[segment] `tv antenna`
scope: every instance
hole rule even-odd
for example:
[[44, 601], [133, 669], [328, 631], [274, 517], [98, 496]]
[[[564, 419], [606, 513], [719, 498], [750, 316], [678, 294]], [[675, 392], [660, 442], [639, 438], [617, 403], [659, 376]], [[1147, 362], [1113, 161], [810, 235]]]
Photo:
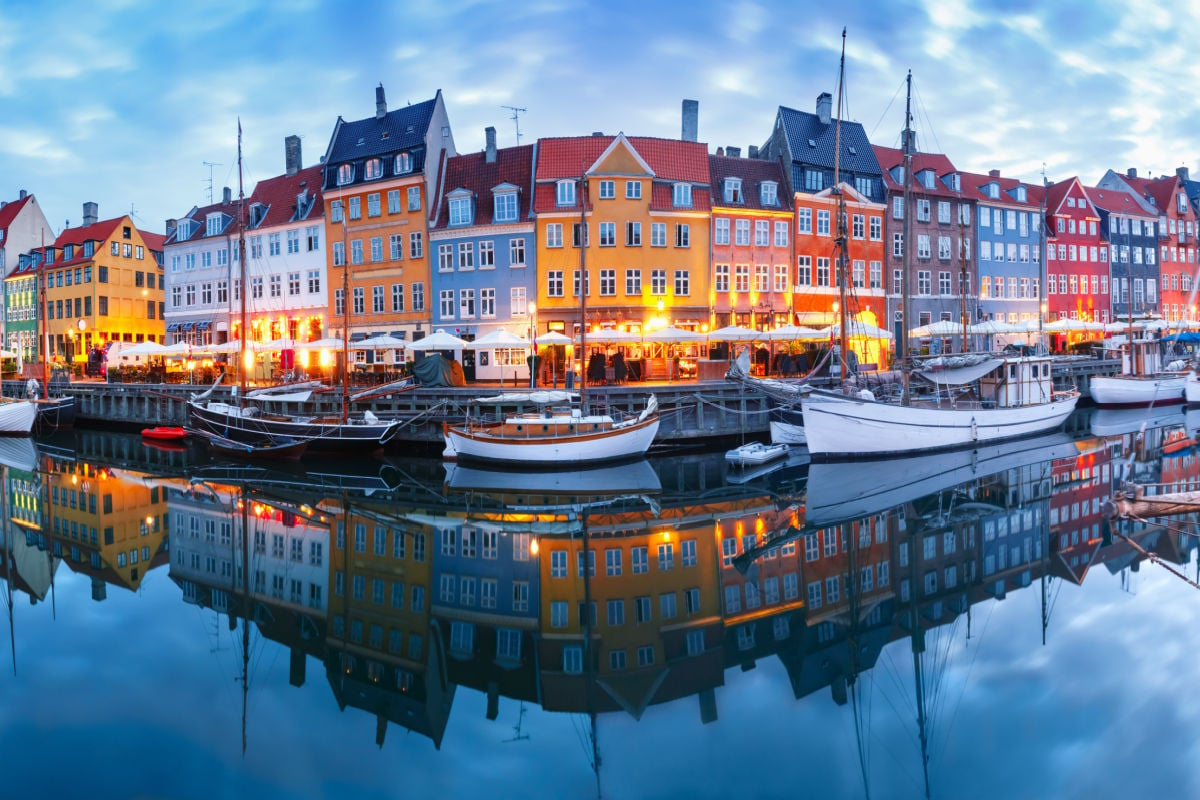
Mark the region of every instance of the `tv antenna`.
[[213, 202], [213, 167], [223, 165], [219, 162], [212, 162], [204, 161], [201, 163], [209, 168], [209, 175], [207, 180], [208, 192], [208, 202], [210, 206]]
[[521, 135], [519, 124], [519, 114], [527, 112], [526, 108], [522, 107], [508, 106], [506, 105], [501, 107], [513, 112], [511, 118], [514, 122], [516, 131], [516, 143], [518, 147], [520, 145]]
[[519, 708], [519, 714], [517, 723], [513, 726], [514, 736], [508, 739], [503, 740], [504, 743], [526, 740], [530, 738], [530, 734], [522, 732], [523, 723], [526, 713], [526, 708], [524, 702], [521, 702]]

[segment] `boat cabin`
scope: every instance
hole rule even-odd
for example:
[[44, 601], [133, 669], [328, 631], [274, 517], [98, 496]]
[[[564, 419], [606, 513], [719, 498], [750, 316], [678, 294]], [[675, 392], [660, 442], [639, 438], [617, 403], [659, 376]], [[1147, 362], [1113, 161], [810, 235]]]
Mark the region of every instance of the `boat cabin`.
[[1163, 361], [1162, 344], [1160, 339], [1135, 339], [1122, 349], [1122, 374], [1141, 376], [1154, 376], [1164, 371]]
[[998, 407], [1015, 407], [1049, 402], [1053, 395], [1052, 366], [1050, 356], [1006, 359], [994, 370], [980, 379], [980, 398], [986, 402], [992, 402]]

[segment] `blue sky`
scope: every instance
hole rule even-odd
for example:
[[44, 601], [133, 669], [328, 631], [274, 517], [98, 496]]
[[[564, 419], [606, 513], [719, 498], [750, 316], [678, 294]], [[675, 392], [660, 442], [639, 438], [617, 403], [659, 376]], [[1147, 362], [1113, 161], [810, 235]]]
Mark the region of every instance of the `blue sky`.
[[161, 232], [165, 221], [207, 201], [210, 167], [216, 196], [224, 185], [236, 187], [236, 119], [244, 122], [247, 184], [283, 172], [283, 137], [300, 134], [306, 166], [321, 158], [337, 117], [361, 118], [374, 113], [374, 86], [383, 83], [390, 108], [443, 92], [459, 152], [481, 150], [485, 126], [496, 126], [501, 147], [516, 143], [508, 105], [521, 106], [522, 139], [598, 132], [679, 137], [681, 99], [700, 101], [699, 138], [715, 147], [763, 143], [780, 104], [810, 110], [819, 92], [835, 90], [841, 28], [847, 26], [847, 119], [860, 120], [874, 143], [896, 146], [903, 123], [903, 73], [912, 68], [917, 97], [917, 127], [921, 149], [945, 152], [961, 170], [997, 169], [1034, 182], [1044, 165], [1051, 180], [1077, 175], [1092, 184], [1109, 168], [1167, 174], [1197, 158], [1189, 134], [1200, 120], [1193, 97], [1200, 75], [1186, 38], [1196, 5], [1138, 0], [1039, 3], [1028, 0], [850, 0], [834, 3], [737, 0], [728, 3], [441, 0], [341, 3], [301, 0], [176, 5], [136, 0], [67, 0], [49, 4], [0, 3], [0, 199], [14, 199], [21, 188], [36, 193], [54, 229], [80, 222], [82, 202], [97, 201], [102, 219], [132, 210], [139, 224]]

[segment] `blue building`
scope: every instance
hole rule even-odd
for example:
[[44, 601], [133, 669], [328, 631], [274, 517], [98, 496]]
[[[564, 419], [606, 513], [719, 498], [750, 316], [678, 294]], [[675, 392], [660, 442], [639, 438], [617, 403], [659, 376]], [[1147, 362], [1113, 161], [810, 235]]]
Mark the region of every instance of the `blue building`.
[[977, 214], [979, 318], [1010, 323], [1036, 322], [1042, 302], [1044, 241], [1041, 222], [1043, 215], [1041, 204], [1044, 192], [1041, 186], [1030, 186], [1015, 179], [1001, 177], [998, 170], [992, 170], [987, 175], [967, 173], [960, 174], [964, 190], [970, 192], [976, 201]]
[[[486, 151], [448, 158], [435, 218], [430, 226], [432, 311], [433, 329], [441, 328], [468, 341], [502, 330], [529, 340], [536, 321], [536, 244], [531, 202], [535, 146], [529, 145], [497, 150], [495, 128], [486, 128]], [[528, 386], [527, 349], [496, 348], [463, 352], [463, 367], [468, 380], [514, 380]]]
[[1131, 312], [1135, 318], [1159, 313], [1160, 301], [1157, 289], [1159, 282], [1158, 248], [1159, 236], [1159, 213], [1142, 198], [1127, 189], [1087, 187], [1085, 191], [1100, 215], [1100, 231], [1109, 251], [1112, 320], [1128, 319]]

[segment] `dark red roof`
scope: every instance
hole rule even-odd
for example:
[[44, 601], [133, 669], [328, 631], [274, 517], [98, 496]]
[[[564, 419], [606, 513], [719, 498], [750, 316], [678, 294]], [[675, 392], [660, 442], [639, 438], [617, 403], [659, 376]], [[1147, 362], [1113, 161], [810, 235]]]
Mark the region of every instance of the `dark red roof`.
[[[941, 179], [958, 171], [944, 154], [917, 152], [912, 157], [913, 188], [920, 194], [951, 197], [964, 197], [966, 193], [952, 191]], [[889, 191], [899, 192], [903, 190], [903, 185], [893, 180], [891, 170], [904, 164], [904, 153], [900, 149], [872, 145], [873, 149], [882, 171], [885, 188]], [[927, 170], [932, 170], [936, 178], [932, 190], [917, 181], [915, 177]]]
[[[738, 207], [754, 210], [791, 210], [791, 198], [788, 194], [781, 163], [759, 159], [709, 155], [709, 170], [711, 177], [711, 196], [713, 205], [723, 207]], [[725, 179], [730, 177], [742, 179], [742, 202], [738, 204], [726, 203], [724, 199]], [[774, 182], [777, 186], [777, 206], [762, 206], [760, 187], [765, 182]]]
[[[16, 201], [9, 202], [0, 208], [0, 232], [6, 231], [18, 214], [29, 204], [33, 201], [33, 195], [30, 194]], [[1, 242], [6, 237], [0, 237]]]
[[518, 221], [529, 221], [533, 195], [531, 191], [534, 145], [527, 145], [496, 150], [496, 160], [488, 164], [485, 152], [454, 156], [447, 160], [441, 198], [433, 228], [447, 228], [449, 216], [449, 203], [446, 196], [460, 188], [473, 193], [475, 204], [473, 225], [483, 225], [492, 223], [494, 207], [492, 190], [503, 183], [518, 186]]
[[[322, 168], [319, 164], [298, 171], [293, 175], [282, 175], [259, 181], [245, 203], [247, 217], [252, 204], [261, 204], [268, 207], [266, 214], [254, 228], [259, 229], [277, 226], [323, 215], [321, 184]], [[306, 191], [313, 200], [307, 204], [302, 215], [297, 216], [297, 196]], [[236, 202], [233, 206], [233, 215], [236, 219]]]
[[1134, 215], [1153, 219], [1157, 219], [1157, 214], [1146, 211], [1131, 192], [1122, 190], [1108, 189], [1097, 187], [1082, 187], [1090, 202], [1095, 206], [1109, 212], [1116, 212], [1126, 215]]
[[1046, 201], [1045, 206], [1048, 214], [1056, 214], [1063, 203], [1068, 194], [1078, 185], [1082, 192], [1082, 187], [1076, 175], [1071, 178], [1051, 183], [1046, 190]]
[[[960, 172], [960, 180], [964, 196], [982, 203], [1003, 203], [1034, 208], [1040, 207], [1043, 188], [1039, 185], [1031, 185], [1014, 178], [966, 172]], [[984, 187], [997, 182], [1002, 193], [1000, 198], [991, 198]], [[1020, 185], [1026, 188], [1026, 198], [1024, 202], [1018, 201], [1013, 193]]]
[[1155, 179], [1131, 177], [1127, 175], [1119, 175], [1134, 191], [1139, 192], [1143, 197], [1152, 198], [1160, 213], [1165, 214], [1174, 207], [1174, 197], [1182, 187], [1181, 179], [1177, 175], [1165, 176]]
[[[628, 142], [654, 173], [655, 179], [677, 182], [681, 181], [706, 184], [710, 183], [707, 144], [649, 137], [626, 137]], [[577, 178], [600, 157], [616, 137], [609, 135], [539, 139], [535, 180], [539, 182], [573, 177]]]

